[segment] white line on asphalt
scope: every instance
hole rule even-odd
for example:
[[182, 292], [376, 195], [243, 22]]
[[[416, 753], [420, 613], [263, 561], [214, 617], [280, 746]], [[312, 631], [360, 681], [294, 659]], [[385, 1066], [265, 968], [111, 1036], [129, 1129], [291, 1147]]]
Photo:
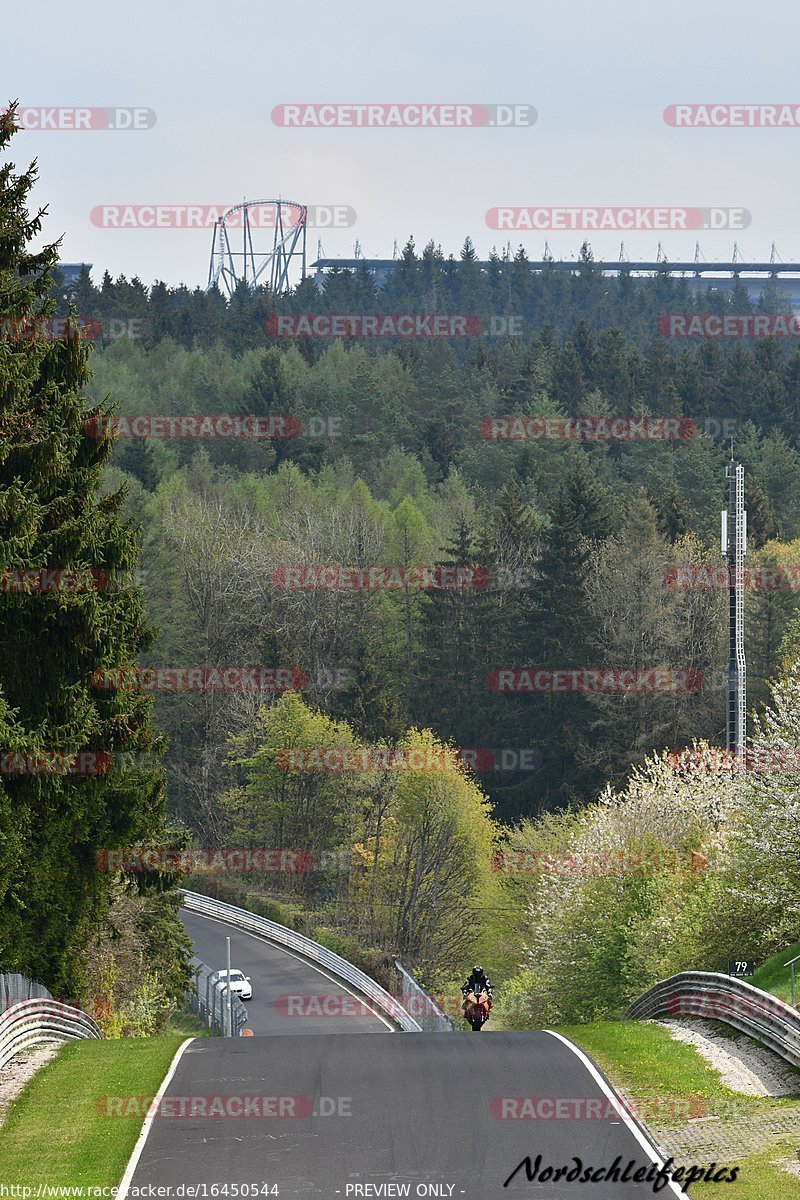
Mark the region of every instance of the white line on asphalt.
[[[659, 1168], [664, 1166], [664, 1160], [655, 1146], [650, 1143], [637, 1123], [626, 1110], [622, 1101], [611, 1089], [592, 1062], [577, 1045], [562, 1035], [552, 1030], [544, 1030], [549, 1034], [563, 1043], [577, 1056], [621, 1116], [638, 1142], [648, 1153]], [[681, 1200], [690, 1200], [688, 1194], [671, 1179], [667, 1185]]]
[[116, 1200], [125, 1200], [135, 1170], [147, 1139], [152, 1123], [157, 1112], [164, 1094], [176, 1070], [183, 1053], [196, 1038], [191, 1037], [185, 1040], [178, 1049], [162, 1082], [159, 1089], [150, 1106], [135, 1146], [126, 1168], [116, 1196]]

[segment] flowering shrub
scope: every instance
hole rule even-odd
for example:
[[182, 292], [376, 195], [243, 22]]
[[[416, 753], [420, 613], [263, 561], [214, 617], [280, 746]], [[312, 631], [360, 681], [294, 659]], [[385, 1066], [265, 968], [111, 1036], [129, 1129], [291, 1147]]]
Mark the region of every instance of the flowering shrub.
[[[698, 965], [697, 957], [704, 943], [709, 909], [715, 904], [741, 782], [714, 749], [697, 742], [688, 754], [694, 768], [670, 752], [655, 754], [634, 770], [622, 792], [608, 786], [595, 804], [550, 826], [561, 853], [588, 864], [600, 860], [620, 864], [618, 871], [547, 871], [547, 855], [532, 882], [521, 973], [507, 990], [521, 1025], [539, 1026], [547, 1022], [580, 1022], [619, 1014], [635, 996], [666, 974]], [[697, 861], [705, 870], [670, 869], [673, 864]]]

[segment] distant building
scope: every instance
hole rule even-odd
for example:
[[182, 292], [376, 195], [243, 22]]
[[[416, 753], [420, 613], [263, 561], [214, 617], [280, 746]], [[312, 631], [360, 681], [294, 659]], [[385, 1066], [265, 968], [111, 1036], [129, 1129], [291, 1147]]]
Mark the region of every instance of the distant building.
[[[704, 293], [709, 287], [730, 293], [738, 283], [744, 284], [751, 300], [757, 303], [770, 280], [787, 296], [793, 309], [800, 308], [800, 263], [754, 262], [695, 262], [681, 261], [668, 264], [657, 260], [633, 261], [594, 261], [594, 268], [609, 277], [617, 276], [625, 269], [635, 278], [651, 278], [665, 272], [671, 276], [685, 278], [691, 293]], [[366, 259], [354, 258], [320, 258], [310, 265], [315, 271], [313, 278], [318, 288], [322, 289], [327, 275], [332, 271], [350, 271], [365, 270], [380, 288], [400, 263], [398, 259]], [[550, 268], [572, 275], [581, 269], [577, 259], [565, 260], [531, 260], [528, 265], [531, 272], [538, 273]], [[487, 259], [475, 263], [485, 274], [492, 265]]]
[[376, 286], [382, 287], [391, 273], [398, 265], [398, 259], [329, 258], [321, 258], [310, 265], [317, 270], [313, 278], [318, 288], [322, 289], [326, 275], [333, 270], [357, 272], [360, 268], [366, 271], [375, 280]]
[[89, 271], [94, 264], [82, 263], [69, 263], [59, 262], [57, 266], [63, 278], [66, 287], [70, 288], [76, 283], [81, 271], [85, 266]]

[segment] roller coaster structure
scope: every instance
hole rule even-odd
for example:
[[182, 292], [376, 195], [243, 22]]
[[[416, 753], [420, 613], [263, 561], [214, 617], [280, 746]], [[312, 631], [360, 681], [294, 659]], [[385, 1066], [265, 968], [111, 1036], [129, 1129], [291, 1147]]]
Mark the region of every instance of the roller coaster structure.
[[[216, 286], [230, 297], [242, 282], [252, 289], [266, 286], [275, 294], [283, 294], [290, 289], [289, 272], [294, 260], [300, 258], [302, 277], [306, 272], [306, 241], [308, 210], [304, 204], [280, 199], [262, 199], [242, 202], [227, 209], [214, 225], [207, 289]], [[241, 249], [233, 249], [233, 231], [242, 233]], [[261, 249], [263, 242], [257, 235], [271, 232], [271, 245]]]

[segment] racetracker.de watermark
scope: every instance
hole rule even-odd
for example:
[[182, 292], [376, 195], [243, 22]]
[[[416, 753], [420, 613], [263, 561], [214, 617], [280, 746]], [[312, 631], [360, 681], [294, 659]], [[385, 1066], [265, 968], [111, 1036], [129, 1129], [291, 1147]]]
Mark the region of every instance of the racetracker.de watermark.
[[205, 666], [183, 667], [154, 666], [150, 667], [126, 667], [97, 669], [92, 674], [92, 685], [97, 689], [110, 690], [173, 691], [265, 691], [285, 690], [300, 691], [308, 686], [309, 677], [306, 671], [297, 668], [246, 666]]
[[265, 332], [271, 337], [304, 338], [461, 338], [485, 335], [494, 336], [519, 336], [522, 331], [522, 317], [493, 316], [487, 320], [475, 314], [418, 313], [371, 314], [362, 313], [336, 313], [269, 314], [264, 323]]
[[670, 126], [682, 128], [795, 128], [800, 127], [800, 104], [782, 103], [702, 103], [696, 104], [676, 103], [665, 107], [663, 114], [664, 122]]
[[784, 1002], [755, 991], [751, 995], [743, 993], [692, 993], [687, 989], [687, 993], [671, 997], [666, 1002], [666, 1008], [671, 1016], [726, 1020], [731, 1017], [742, 1019], [752, 1019], [756, 1017], [778, 1017], [784, 1020], [794, 1011]]
[[680, 314], [664, 314], [658, 318], [658, 334], [670, 338], [739, 338], [800, 337], [800, 316], [793, 313], [745, 314], [708, 314], [684, 313]]
[[530, 874], [547, 873], [577, 876], [608, 876], [652, 874], [658, 873], [697, 874], [707, 869], [708, 859], [700, 851], [662, 850], [644, 851], [599, 851], [592, 853], [568, 852], [553, 854], [541, 851], [499, 850], [492, 856], [492, 869], [503, 874]]
[[501, 693], [534, 694], [568, 693], [585, 694], [619, 694], [634, 693], [667, 695], [699, 692], [702, 688], [704, 677], [699, 671], [692, 669], [675, 670], [663, 668], [639, 669], [550, 669], [530, 667], [522, 669], [494, 669], [487, 675], [486, 684], [490, 691]]
[[610, 415], [577, 417], [531, 417], [520, 415], [484, 417], [479, 424], [480, 435], [484, 440], [503, 441], [538, 440], [571, 441], [658, 441], [687, 440], [696, 436], [700, 430], [693, 419], [665, 416], [623, 417]]
[[631, 207], [608, 207], [600, 206], [578, 207], [563, 206], [545, 207], [496, 207], [487, 210], [485, 222], [489, 228], [503, 231], [610, 230], [630, 231], [641, 230], [663, 231], [672, 230], [743, 230], [751, 224], [752, 218], [748, 210], [740, 207], [665, 207], [653, 206]]
[[103, 327], [100, 321], [93, 318], [84, 319], [70, 316], [64, 317], [47, 316], [45, 317], [30, 317], [0, 320], [0, 340], [14, 342], [29, 342], [38, 341], [55, 342], [86, 341], [95, 340], [103, 336]]
[[25, 130], [48, 131], [95, 131], [99, 130], [132, 131], [150, 130], [155, 126], [157, 118], [154, 109], [144, 107], [27, 106], [15, 109], [16, 125]]
[[768, 565], [738, 568], [734, 566], [685, 563], [669, 567], [663, 577], [663, 585], [678, 590], [727, 590], [736, 583], [748, 591], [771, 590], [797, 592], [800, 588], [800, 565], [788, 565], [784, 566]]
[[158, 1098], [152, 1095], [105, 1095], [97, 1098], [93, 1107], [100, 1117], [132, 1117], [141, 1120], [146, 1117], [157, 1119], [246, 1118], [267, 1119], [302, 1118], [316, 1116], [351, 1116], [352, 1096], [331, 1097], [319, 1096], [268, 1094], [164, 1095]]
[[140, 847], [129, 849], [105, 850], [97, 852], [95, 862], [98, 870], [106, 872], [182, 874], [263, 873], [268, 874], [277, 873], [282, 874], [305, 873], [311, 870], [314, 856], [308, 851], [296, 849], [263, 849], [219, 847], [182, 850], [159, 847]]
[[6, 319], [0, 321], [0, 340], [15, 342], [32, 342], [110, 341], [122, 337], [138, 339], [144, 335], [144, 319], [112, 318], [105, 322], [95, 318], [68, 317], [23, 318], [18, 320]]
[[525, 104], [431, 103], [285, 103], [272, 107], [271, 118], [274, 125], [291, 128], [487, 128], [529, 127], [536, 123], [537, 112], [533, 105]]
[[[269, 439], [298, 437], [304, 430], [303, 423], [299, 418], [287, 415], [191, 414], [168, 415], [139, 414], [88, 418], [83, 425], [87, 436], [96, 437], [168, 439], [172, 438]], [[328, 430], [330, 419], [337, 422], [337, 418], [317, 418]], [[308, 431], [318, 429], [318, 424], [309, 424]]]
[[417, 1020], [435, 1018], [447, 1015], [458, 1018], [463, 1016], [463, 997], [438, 993], [433, 996], [425, 994], [408, 994], [382, 1001], [381, 1006], [351, 994], [339, 993], [324, 994], [288, 994], [279, 996], [274, 1003], [279, 1016], [288, 1019], [330, 1018], [346, 1020], [356, 1018], [389, 1016], [398, 1020], [409, 1015]]
[[94, 568], [20, 567], [0, 570], [0, 594], [38, 595], [49, 593], [76, 594], [117, 590], [126, 587], [138, 586], [140, 582], [136, 572], [110, 571]]
[[383, 565], [359, 566], [309, 564], [305, 565], [280, 566], [272, 572], [273, 586], [283, 590], [373, 591], [378, 590], [415, 591], [432, 589], [462, 591], [479, 591], [488, 587], [492, 580], [489, 572], [480, 567], [435, 565], [408, 567]]
[[0, 750], [0, 775], [25, 776], [59, 775], [64, 776], [106, 775], [113, 765], [113, 755], [107, 751], [92, 750], [70, 751], [51, 749], [28, 750]]
[[315, 1019], [324, 1018], [349, 1020], [370, 1017], [389, 1017], [400, 1018], [410, 1015], [416, 1018], [441, 1015], [441, 1009], [430, 997], [426, 996], [387, 1000], [382, 1001], [380, 1005], [347, 993], [329, 993], [325, 994], [286, 994], [278, 996], [274, 1002], [275, 1011], [283, 1019]]
[[153, 578], [154, 573], [142, 568], [109, 570], [98, 568], [56, 567], [17, 567], [0, 570], [0, 594], [33, 595], [52, 592], [67, 593], [80, 593], [92, 591], [119, 591], [143, 587], [145, 583]]
[[538, 749], [531, 747], [459, 747], [456, 752], [458, 760], [471, 769], [479, 773], [494, 771], [531, 771], [541, 767], [543, 760], [542, 754]]
[[349, 228], [356, 224], [357, 214], [352, 206], [344, 204], [325, 204], [305, 206], [284, 202], [279, 206], [270, 202], [260, 204], [256, 203], [247, 204], [246, 210], [240, 205], [228, 205], [187, 203], [103, 204], [94, 206], [90, 213], [90, 221], [93, 226], [106, 229], [193, 229], [212, 230], [225, 214], [225, 225], [228, 230], [247, 227], [251, 231], [265, 229], [286, 231], [304, 227], [326, 229]]
[[353, 870], [354, 858], [352, 849], [344, 848], [315, 852], [298, 848], [292, 849], [223, 847], [178, 849], [166, 847], [140, 847], [100, 850], [95, 857], [97, 870], [111, 872], [169, 874], [287, 874], [328, 873], [348, 874]]
[[415, 772], [451, 771], [457, 762], [457, 751], [446, 747], [411, 748], [382, 746], [363, 746], [359, 747], [289, 747], [278, 750], [275, 760], [277, 767], [288, 772], [370, 772], [382, 770], [393, 770]]
[[727, 751], [717, 747], [685, 748], [671, 752], [666, 759], [672, 769], [679, 772], [708, 774], [717, 772], [777, 774], [800, 771], [800, 746], [768, 746], [764, 747], [748, 747], [739, 752]]
[[450, 770], [456, 762], [478, 773], [494, 771], [532, 771], [542, 764], [542, 755], [537, 749], [529, 747], [471, 747], [443, 748], [435, 751], [377, 746], [373, 747], [340, 747], [284, 748], [278, 751], [276, 762], [283, 769], [289, 771], [372, 771], [392, 768], [423, 771]]
[[490, 1115], [497, 1120], [534, 1120], [538, 1121], [585, 1120], [617, 1121], [658, 1120], [669, 1122], [683, 1122], [709, 1116], [710, 1106], [705, 1097], [687, 1097], [668, 1095], [654, 1095], [636, 1103], [627, 1097], [624, 1101], [594, 1096], [575, 1097], [546, 1095], [523, 1096], [500, 1096], [491, 1098], [488, 1105]]

